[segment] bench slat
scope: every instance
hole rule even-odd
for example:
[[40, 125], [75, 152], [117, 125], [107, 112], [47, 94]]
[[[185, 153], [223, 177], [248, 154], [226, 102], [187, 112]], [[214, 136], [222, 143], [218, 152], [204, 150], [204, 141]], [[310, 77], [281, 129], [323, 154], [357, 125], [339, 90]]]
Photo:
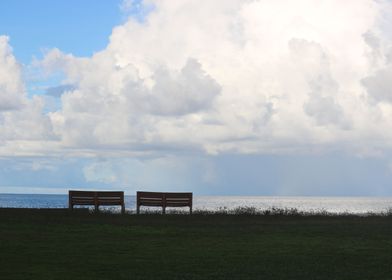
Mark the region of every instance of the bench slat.
[[192, 193], [165, 193], [165, 195], [166, 199], [171, 198], [182, 198], [180, 199], [188, 198], [192, 198]]
[[158, 206], [162, 207], [163, 205], [163, 203], [151, 202], [145, 202], [141, 204], [138, 205], [141, 206]]
[[140, 198], [139, 201], [142, 202], [163, 202], [163, 198]]
[[161, 198], [163, 197], [163, 193], [157, 192], [137, 192], [137, 197], [142, 198]]
[[171, 203], [167, 203], [166, 206], [167, 207], [185, 207], [189, 206], [189, 203], [174, 203], [176, 204]]
[[96, 196], [99, 197], [123, 197], [124, 195], [124, 193], [122, 192], [96, 192]]

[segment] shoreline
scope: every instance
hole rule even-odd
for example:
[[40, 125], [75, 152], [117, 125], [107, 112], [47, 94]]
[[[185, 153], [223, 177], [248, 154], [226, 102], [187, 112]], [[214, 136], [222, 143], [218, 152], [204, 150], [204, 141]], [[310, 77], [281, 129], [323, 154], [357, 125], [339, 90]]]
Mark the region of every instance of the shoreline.
[[[259, 217], [268, 216], [306, 217], [392, 217], [392, 208], [386, 210], [381, 212], [368, 212], [364, 213], [342, 212], [329, 212], [324, 210], [306, 211], [301, 211], [295, 208], [278, 208], [274, 207], [263, 209], [258, 209], [254, 207], [239, 207], [231, 209], [203, 210], [199, 209], [194, 210], [191, 216], [261, 216]], [[178, 215], [183, 216], [189, 215], [189, 211], [185, 209], [181, 210], [168, 208], [165, 214], [163, 214], [159, 208], [150, 208], [148, 209], [143, 209], [139, 215]], [[73, 213], [67, 208], [34, 208], [12, 207], [0, 207], [0, 212], [9, 210], [39, 212], [41, 211], [46, 212], [66, 212]], [[120, 214], [120, 210], [109, 207], [102, 207], [98, 213], [95, 212], [93, 207], [77, 207], [72, 211], [77, 212], [84, 212], [92, 214], [99, 214], [116, 215]], [[126, 208], [125, 215], [136, 215], [136, 209], [132, 209]]]

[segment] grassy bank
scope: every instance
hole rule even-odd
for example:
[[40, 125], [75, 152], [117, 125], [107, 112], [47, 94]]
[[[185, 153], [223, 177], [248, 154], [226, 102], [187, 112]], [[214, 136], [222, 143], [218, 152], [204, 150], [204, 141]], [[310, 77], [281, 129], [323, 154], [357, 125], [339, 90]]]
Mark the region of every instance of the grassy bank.
[[219, 279], [392, 279], [392, 216], [372, 216], [366, 217], [350, 216], [250, 215], [139, 215], [122, 215], [101, 214], [97, 215], [82, 211], [71, 214], [63, 210], [0, 209], [0, 279]]

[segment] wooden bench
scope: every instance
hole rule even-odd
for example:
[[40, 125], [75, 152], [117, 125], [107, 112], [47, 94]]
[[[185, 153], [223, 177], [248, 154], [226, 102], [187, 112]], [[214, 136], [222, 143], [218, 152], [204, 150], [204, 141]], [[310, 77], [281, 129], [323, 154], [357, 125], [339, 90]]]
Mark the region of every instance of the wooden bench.
[[192, 209], [193, 193], [187, 193], [189, 192], [184, 193], [162, 192], [151, 192], [137, 191], [137, 214], [140, 214], [140, 206], [153, 206], [162, 207], [162, 212], [164, 215], [166, 211], [166, 207], [189, 207], [190, 211], [190, 214], [192, 214]]
[[75, 205], [90, 205], [95, 206], [95, 211], [99, 211], [99, 206], [113, 206], [117, 205], [121, 206], [121, 213], [123, 214], [125, 213], [124, 192], [122, 191], [83, 191], [69, 190], [69, 209], [72, 210]]

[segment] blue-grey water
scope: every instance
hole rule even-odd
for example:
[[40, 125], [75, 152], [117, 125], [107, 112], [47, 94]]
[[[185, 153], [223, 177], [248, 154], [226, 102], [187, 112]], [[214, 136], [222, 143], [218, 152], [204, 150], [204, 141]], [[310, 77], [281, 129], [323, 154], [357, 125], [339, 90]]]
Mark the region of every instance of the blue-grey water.
[[[345, 212], [361, 214], [370, 212], [375, 213], [390, 211], [392, 208], [392, 197], [294, 197], [272, 196], [194, 196], [194, 210], [205, 210], [234, 209], [240, 207], [254, 207], [259, 210], [268, 209], [273, 207], [278, 208], [295, 208], [301, 211], [326, 211], [332, 213], [340, 213]], [[68, 207], [68, 195], [38, 194], [0, 194], [0, 207], [15, 208], [64, 208]], [[135, 210], [136, 200], [135, 196], [126, 196], [126, 210]]]

